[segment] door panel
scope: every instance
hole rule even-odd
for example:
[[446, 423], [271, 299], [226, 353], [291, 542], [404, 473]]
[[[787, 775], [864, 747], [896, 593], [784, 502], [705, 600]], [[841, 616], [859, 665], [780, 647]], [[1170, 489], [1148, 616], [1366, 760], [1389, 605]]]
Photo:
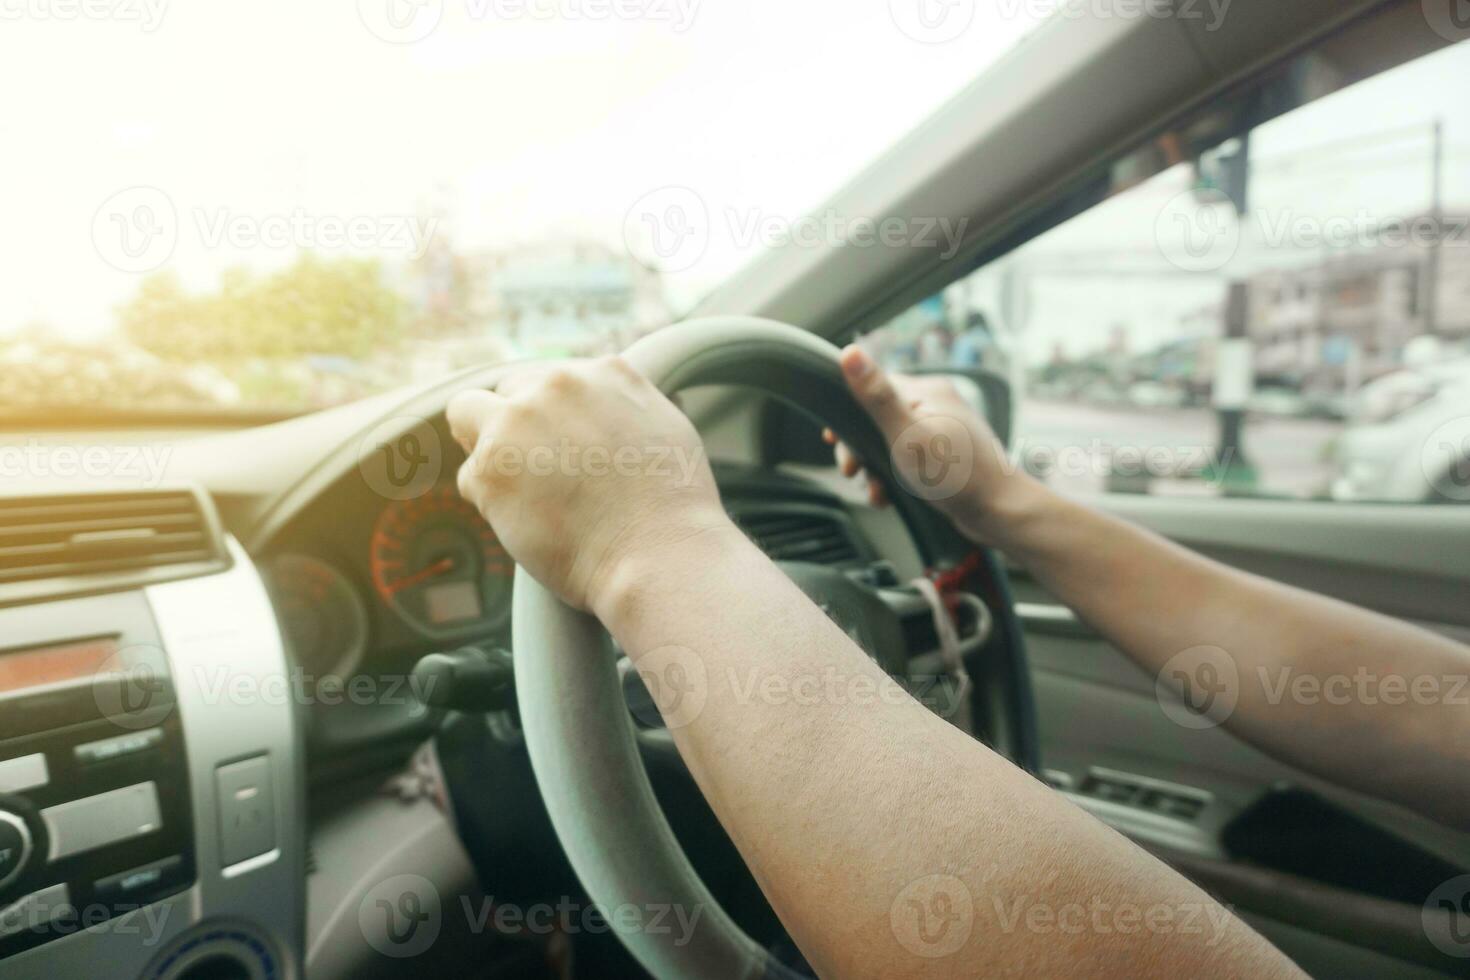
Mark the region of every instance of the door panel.
[[[1450, 973], [1466, 965], [1436, 952], [1423, 935], [1419, 908], [1433, 886], [1470, 865], [1470, 839], [1405, 810], [1340, 789], [1273, 760], [1220, 728], [1193, 731], [1168, 720], [1156, 698], [1154, 680], [1070, 613], [1022, 570], [1013, 570], [1018, 609], [1026, 629], [1048, 779], [1077, 803], [1168, 860], [1243, 914], [1313, 974], [1335, 976], [1419, 976], [1428, 965]], [[1463, 599], [1470, 576], [1470, 508], [1374, 506], [1099, 495], [1090, 502], [1232, 566], [1421, 623], [1461, 641], [1470, 640], [1470, 604]], [[1268, 799], [1287, 815], [1303, 799], [1342, 819], [1323, 821], [1320, 843], [1330, 844], [1339, 829], [1353, 848], [1331, 859], [1350, 871], [1355, 863], [1423, 864], [1427, 884], [1417, 902], [1405, 901], [1411, 885], [1376, 889], [1391, 897], [1281, 869], [1280, 861], [1240, 859], [1258, 832], [1240, 820]], [[1387, 954], [1387, 963], [1362, 953], [1362, 946]], [[1279, 796], [1288, 787], [1311, 796]], [[1245, 827], [1228, 842], [1227, 830]]]

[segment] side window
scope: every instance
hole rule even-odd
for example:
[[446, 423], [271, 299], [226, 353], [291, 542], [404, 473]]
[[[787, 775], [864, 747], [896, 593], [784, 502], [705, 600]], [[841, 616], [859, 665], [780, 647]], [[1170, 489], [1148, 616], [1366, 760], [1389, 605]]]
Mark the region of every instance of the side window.
[[1459, 83], [1470, 76], [1470, 44], [1458, 44], [1314, 101], [1117, 194], [984, 267], [866, 337], [864, 342], [891, 369], [983, 366], [1008, 373], [1017, 392], [1013, 452], [1024, 466], [1063, 491], [1470, 503], [1470, 106]]

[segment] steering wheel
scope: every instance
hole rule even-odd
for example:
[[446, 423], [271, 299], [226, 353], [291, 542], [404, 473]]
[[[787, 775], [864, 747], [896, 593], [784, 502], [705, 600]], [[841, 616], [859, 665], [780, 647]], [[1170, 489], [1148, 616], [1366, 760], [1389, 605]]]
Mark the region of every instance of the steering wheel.
[[[702, 910], [698, 929], [682, 946], [642, 928], [619, 928], [615, 914], [606, 916], [610, 926], [647, 971], [661, 980], [706, 977], [752, 978], [794, 976], [740, 929], [714, 899], [680, 847], [649, 783], [607, 635], [594, 617], [569, 607], [519, 567], [514, 586], [513, 641], [517, 699], [531, 764], [558, 837], [591, 899], [604, 910], [655, 905]], [[789, 403], [831, 427], [883, 478], [925, 561], [932, 565], [970, 551], [944, 519], [892, 480], [890, 455], [883, 436], [848, 391], [838, 365], [838, 350], [820, 337], [784, 324], [752, 318], [708, 318], [666, 328], [634, 344], [624, 356], [666, 394], [701, 384], [750, 386]], [[997, 627], [977, 689], [990, 699], [980, 713], [988, 719], [987, 742], [1025, 767], [1036, 768], [1034, 715], [1020, 638], [1001, 567], [990, 557], [987, 566]]]

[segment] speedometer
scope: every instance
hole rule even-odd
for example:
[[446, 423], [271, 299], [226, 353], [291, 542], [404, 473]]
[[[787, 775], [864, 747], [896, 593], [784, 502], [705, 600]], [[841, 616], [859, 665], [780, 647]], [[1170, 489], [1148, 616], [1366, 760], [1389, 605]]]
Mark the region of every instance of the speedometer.
[[306, 684], [314, 684], [327, 676], [345, 681], [357, 670], [368, 644], [368, 624], [366, 608], [360, 593], [337, 568], [315, 558], [296, 554], [282, 554], [269, 559], [264, 568], [264, 580], [281, 620], [283, 635], [294, 661], [303, 670]]
[[491, 528], [472, 505], [465, 501], [453, 487], [442, 485], [415, 499], [392, 502], [379, 516], [371, 537], [370, 564], [373, 584], [382, 601], [419, 632], [435, 638], [503, 629], [509, 620], [514, 565]]

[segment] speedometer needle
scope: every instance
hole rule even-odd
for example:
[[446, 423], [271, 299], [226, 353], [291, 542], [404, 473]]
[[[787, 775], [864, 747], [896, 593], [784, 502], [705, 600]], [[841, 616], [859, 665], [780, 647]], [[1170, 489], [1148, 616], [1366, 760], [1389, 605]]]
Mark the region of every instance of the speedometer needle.
[[389, 585], [388, 592], [394, 594], [454, 570], [456, 563], [452, 557], [446, 556], [404, 579]]

